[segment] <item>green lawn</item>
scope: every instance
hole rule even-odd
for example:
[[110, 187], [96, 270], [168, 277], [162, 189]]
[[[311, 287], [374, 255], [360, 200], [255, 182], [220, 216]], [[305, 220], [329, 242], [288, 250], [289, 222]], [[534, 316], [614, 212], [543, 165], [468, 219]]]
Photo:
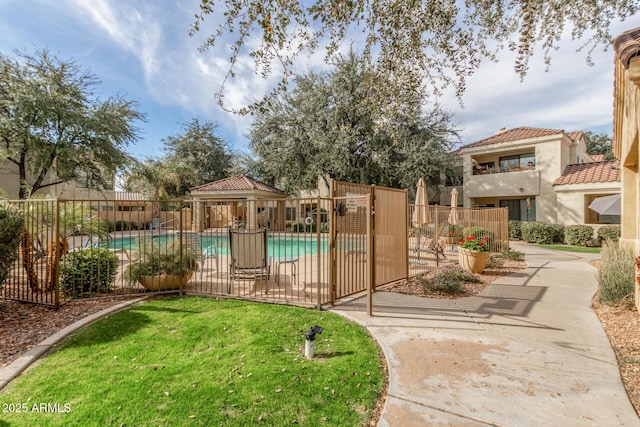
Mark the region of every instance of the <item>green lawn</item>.
[[596, 253], [600, 253], [600, 248], [594, 247], [582, 247], [578, 246], [560, 245], [542, 244], [538, 244], [538, 246], [549, 249], [559, 250], [564, 251], [579, 252]]
[[[231, 300], [171, 297], [149, 301], [97, 322], [66, 340], [37, 367], [12, 382], [0, 395], [0, 426], [163, 426], [334, 425], [357, 426], [366, 423], [384, 387], [385, 376], [379, 350], [364, 328], [332, 313], [292, 307]], [[304, 332], [316, 323], [325, 329], [316, 339], [316, 358], [309, 360], [304, 357]]]

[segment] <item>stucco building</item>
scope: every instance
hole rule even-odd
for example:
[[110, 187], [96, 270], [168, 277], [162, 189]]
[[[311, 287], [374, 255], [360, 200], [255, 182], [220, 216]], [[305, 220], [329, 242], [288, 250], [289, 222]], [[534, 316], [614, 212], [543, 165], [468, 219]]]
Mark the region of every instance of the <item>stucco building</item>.
[[598, 161], [588, 154], [583, 132], [566, 132], [562, 130], [527, 127], [519, 127], [512, 129], [502, 129], [492, 136], [461, 147], [457, 153], [462, 157], [464, 182], [463, 207], [508, 207], [510, 219], [525, 221], [540, 221], [567, 225], [589, 223], [593, 224], [617, 222], [616, 218], [604, 218], [591, 211], [587, 206], [597, 197], [620, 192], [620, 178], [619, 169], [614, 162]]

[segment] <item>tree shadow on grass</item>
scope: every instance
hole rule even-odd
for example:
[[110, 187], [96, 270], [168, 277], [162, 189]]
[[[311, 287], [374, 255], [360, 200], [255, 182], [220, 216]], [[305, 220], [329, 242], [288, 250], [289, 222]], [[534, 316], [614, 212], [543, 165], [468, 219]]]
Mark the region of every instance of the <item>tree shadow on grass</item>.
[[100, 320], [84, 328], [73, 335], [62, 344], [66, 348], [70, 348], [88, 346], [107, 343], [117, 341], [129, 335], [135, 334], [142, 328], [151, 322], [150, 317], [143, 313], [138, 312], [138, 307], [134, 307], [123, 311], [106, 318]]

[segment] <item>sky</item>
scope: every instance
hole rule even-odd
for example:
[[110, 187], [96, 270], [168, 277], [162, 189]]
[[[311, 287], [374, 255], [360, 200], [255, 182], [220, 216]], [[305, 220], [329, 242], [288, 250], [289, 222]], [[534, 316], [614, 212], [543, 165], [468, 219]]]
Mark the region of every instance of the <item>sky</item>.
[[[137, 143], [127, 148], [137, 158], [160, 155], [163, 138], [181, 133], [183, 124], [194, 118], [219, 124], [218, 133], [234, 150], [249, 152], [247, 136], [252, 119], [222, 111], [214, 99], [229, 64], [229, 44], [222, 43], [204, 53], [198, 50], [205, 36], [213, 31], [213, 21], [210, 17], [198, 36], [191, 38], [188, 33], [199, 4], [197, 0], [0, 0], [0, 52], [11, 56], [16, 49], [33, 53], [35, 49], [47, 49], [62, 59], [75, 61], [81, 68], [89, 70], [102, 82], [93, 89], [104, 99], [114, 95], [137, 101], [139, 110], [146, 114], [146, 121], [138, 124], [141, 136]], [[586, 52], [576, 52], [579, 42], [565, 41], [553, 55], [550, 69], [546, 72], [542, 54], [533, 58], [531, 70], [522, 82], [513, 70], [514, 58], [509, 52], [501, 53], [499, 63], [485, 62], [467, 84], [461, 107], [453, 92], [444, 94], [438, 101], [451, 113], [464, 145], [490, 136], [500, 129], [524, 126], [558, 129], [567, 131], [588, 130], [610, 134], [613, 110], [613, 51], [599, 46], [593, 54], [594, 66], [587, 66]], [[256, 74], [250, 59], [243, 58], [238, 62], [237, 77], [227, 88], [225, 98], [231, 106], [240, 107], [248, 104], [273, 86], [277, 75], [266, 80]], [[320, 54], [297, 64], [298, 71], [327, 69]], [[640, 26], [640, 15], [613, 25], [612, 35]]]

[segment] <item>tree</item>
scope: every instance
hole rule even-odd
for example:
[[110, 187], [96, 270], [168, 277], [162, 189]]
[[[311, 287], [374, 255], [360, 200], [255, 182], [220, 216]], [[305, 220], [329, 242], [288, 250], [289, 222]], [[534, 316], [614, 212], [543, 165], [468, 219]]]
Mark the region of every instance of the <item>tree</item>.
[[165, 161], [172, 164], [173, 168], [180, 177], [181, 185], [177, 193], [181, 195], [190, 188], [226, 177], [232, 166], [232, 156], [227, 143], [220, 137], [216, 133], [218, 125], [209, 121], [201, 123], [197, 118], [193, 118], [190, 123], [183, 123], [181, 133], [170, 136], [163, 140], [165, 155]]
[[137, 129], [133, 124], [139, 120], [144, 120], [144, 115], [136, 110], [137, 104], [117, 96], [102, 101], [91, 91], [98, 83], [95, 76], [83, 70], [73, 61], [62, 60], [45, 50], [39, 50], [33, 55], [16, 51], [16, 59], [0, 53], [0, 158], [8, 161], [17, 167], [20, 183], [19, 198], [25, 198], [30, 189], [34, 192], [55, 185], [78, 179], [84, 180], [89, 188], [105, 188], [112, 179], [117, 167], [126, 161], [127, 155], [124, 149], [128, 144], [137, 140]]
[[613, 160], [615, 157], [613, 153], [613, 149], [612, 140], [611, 136], [604, 133], [597, 134], [591, 131], [585, 131], [584, 134], [586, 142], [587, 152], [590, 154], [603, 154], [605, 160]]
[[140, 162], [133, 162], [125, 172], [125, 191], [131, 191], [142, 192], [153, 198], [154, 202], [153, 213], [155, 218], [159, 217], [160, 205], [160, 200], [171, 195], [168, 190], [180, 187], [180, 175], [173, 166], [162, 159], [148, 158]]
[[382, 120], [376, 120], [374, 113], [376, 107], [369, 94], [376, 89], [370, 85], [371, 65], [353, 53], [348, 57], [339, 59], [333, 72], [329, 74], [310, 73], [296, 78], [294, 89], [271, 101], [269, 106], [257, 113], [250, 134], [250, 146], [263, 163], [263, 169], [270, 181], [283, 183], [286, 190], [290, 192], [298, 188], [316, 188], [319, 177], [404, 188], [413, 187], [419, 178], [424, 177], [432, 186], [441, 182], [441, 174], [452, 167], [448, 151], [457, 135], [450, 122], [451, 116], [436, 108], [428, 114], [422, 113], [418, 99], [394, 114], [388, 113]]
[[[365, 56], [376, 63], [376, 80], [391, 83], [378, 86], [377, 104], [390, 109], [400, 108], [405, 102], [405, 96], [416, 92], [424, 94], [435, 92], [448, 85], [454, 85], [459, 96], [464, 90], [466, 78], [478, 68], [483, 60], [495, 60], [497, 52], [506, 48], [516, 52], [515, 71], [523, 77], [527, 72], [529, 58], [540, 48], [547, 62], [561, 39], [567, 34], [574, 39], [587, 39], [583, 47], [592, 50], [599, 44], [610, 45], [610, 25], [612, 21], [633, 16], [638, 10], [638, 2], [633, 0], [607, 1], [572, 0], [558, 1], [535, 0], [521, 1], [500, 0], [488, 2], [484, 0], [454, 1], [323, 0], [278, 2], [201, 0], [190, 34], [195, 35], [204, 25], [205, 19], [217, 19], [217, 27], [201, 46], [202, 51], [222, 40], [225, 44], [232, 38], [229, 70], [225, 81], [234, 77], [236, 64], [246, 49], [255, 62], [258, 71], [264, 76], [271, 74], [273, 68], [279, 68], [284, 76], [276, 90], [286, 88], [293, 64], [298, 56], [324, 49], [328, 59], [349, 39], [362, 40]], [[264, 105], [264, 101], [238, 111], [246, 113]], [[218, 94], [220, 103], [224, 105], [224, 81]]]

